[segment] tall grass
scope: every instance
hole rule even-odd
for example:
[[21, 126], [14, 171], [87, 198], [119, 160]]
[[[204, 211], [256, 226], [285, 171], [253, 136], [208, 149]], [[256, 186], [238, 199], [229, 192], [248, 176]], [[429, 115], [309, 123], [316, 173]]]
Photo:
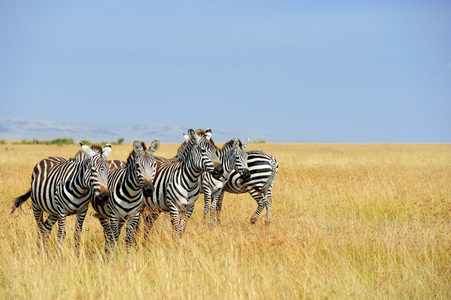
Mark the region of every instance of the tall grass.
[[[221, 225], [210, 228], [202, 224], [202, 195], [181, 241], [174, 240], [169, 225], [160, 217], [153, 229], [150, 242], [146, 243], [140, 235], [127, 265], [123, 233], [120, 240], [119, 253], [115, 259], [106, 259], [103, 252], [104, 244], [101, 227], [90, 211], [86, 219], [82, 239], [81, 256], [76, 258], [73, 248], [73, 233], [76, 217], [69, 217], [61, 260], [54, 259], [57, 232], [54, 228], [49, 243], [48, 255], [37, 249], [36, 226], [29, 201], [11, 216], [11, 201], [29, 188], [32, 169], [38, 161], [48, 156], [71, 157], [79, 150], [79, 146], [5, 145], [0, 145], [0, 207], [3, 218], [0, 230], [0, 295], [7, 299], [120, 299], [127, 298], [246, 299], [341, 298], [376, 299], [451, 299], [451, 145], [379, 145], [251, 144], [249, 148], [265, 150], [279, 161], [279, 172], [273, 191], [272, 223], [266, 227], [263, 214], [255, 226], [248, 223], [257, 206], [250, 195], [225, 195]], [[109, 158], [125, 160], [131, 150], [131, 145], [115, 145]], [[162, 144], [156, 155], [171, 157], [175, 154], [177, 145]]]

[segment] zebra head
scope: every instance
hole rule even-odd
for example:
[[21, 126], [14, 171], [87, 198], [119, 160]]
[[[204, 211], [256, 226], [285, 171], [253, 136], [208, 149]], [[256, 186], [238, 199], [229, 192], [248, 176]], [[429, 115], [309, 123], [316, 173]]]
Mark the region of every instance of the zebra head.
[[107, 177], [109, 170], [109, 166], [107, 162], [107, 158], [112, 149], [111, 145], [107, 144], [102, 148], [96, 145], [92, 145], [91, 148], [87, 146], [80, 143], [84, 154], [86, 155], [85, 161], [90, 169], [89, 180], [90, 186], [93, 192], [94, 196], [94, 200], [101, 204], [103, 204], [107, 201], [109, 196], [108, 192]]
[[235, 171], [239, 173], [241, 178], [245, 181], [249, 180], [251, 175], [249, 170], [248, 168], [247, 161], [248, 155], [246, 151], [245, 152], [245, 148], [249, 145], [250, 139], [248, 138], [244, 144], [238, 139], [236, 138], [233, 143], [232, 153], [234, 161], [233, 162], [235, 167]]
[[160, 145], [160, 141], [156, 138], [151, 144], [149, 149], [147, 149], [145, 143], [141, 141], [135, 140], [133, 144], [133, 151], [130, 156], [127, 162], [127, 165], [131, 165], [134, 169], [136, 173], [138, 181], [140, 184], [145, 198], [150, 197], [154, 190], [153, 182], [156, 172], [156, 161], [153, 155], [154, 152], [157, 151]]
[[194, 156], [194, 160], [197, 165], [195, 166], [198, 168], [211, 173], [214, 178], [218, 179], [222, 176], [223, 172], [223, 167], [216, 153], [217, 149], [211, 138], [212, 133], [210, 128], [205, 131], [199, 129], [196, 131], [189, 129], [189, 140], [193, 143], [192, 150], [191, 150]]

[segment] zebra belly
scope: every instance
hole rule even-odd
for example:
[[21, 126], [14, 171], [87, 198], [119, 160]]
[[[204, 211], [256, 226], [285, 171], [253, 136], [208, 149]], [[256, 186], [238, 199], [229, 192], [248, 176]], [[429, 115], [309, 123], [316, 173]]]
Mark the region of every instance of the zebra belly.
[[127, 218], [133, 215], [134, 215], [140, 211], [143, 204], [143, 199], [141, 195], [139, 198], [134, 201], [123, 201], [116, 199], [114, 201], [114, 205], [109, 209], [110, 213], [113, 212], [116, 216], [120, 216], [122, 218]]
[[158, 191], [155, 191], [146, 203], [148, 203], [149, 206], [156, 208], [161, 211], [169, 211], [169, 208], [167, 204], [166, 203], [166, 193], [162, 190]]

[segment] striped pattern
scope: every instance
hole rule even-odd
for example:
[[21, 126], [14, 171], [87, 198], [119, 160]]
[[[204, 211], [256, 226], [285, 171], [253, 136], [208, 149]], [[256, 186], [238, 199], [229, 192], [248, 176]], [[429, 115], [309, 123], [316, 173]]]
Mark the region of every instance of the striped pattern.
[[154, 184], [155, 190], [148, 202], [146, 201], [147, 206], [143, 213], [145, 224], [145, 236], [147, 237], [149, 230], [162, 211], [170, 213], [173, 230], [176, 235], [181, 236], [185, 230], [186, 224], [190, 217], [194, 208], [194, 204], [198, 197], [200, 192], [200, 177], [204, 171], [212, 173], [214, 177], [219, 178], [222, 174], [222, 166], [216, 154], [216, 147], [211, 139], [211, 130], [199, 130], [195, 131], [190, 128], [189, 133], [190, 140], [184, 145], [182, 145], [183, 149], [180, 153], [180, 161], [171, 163], [167, 158], [156, 157], [157, 165], [157, 169]]
[[[129, 255], [134, 238], [134, 231], [138, 220], [144, 197], [149, 197], [154, 190], [153, 183], [156, 171], [156, 162], [153, 154], [158, 149], [160, 144], [159, 140], [154, 140], [148, 150], [145, 143], [140, 141], [134, 141], [133, 149], [128, 158], [125, 167], [114, 168], [108, 175], [109, 200], [103, 205], [96, 203], [93, 207], [98, 214], [100, 222], [104, 229], [105, 241], [105, 250], [108, 254], [112, 249], [116, 245], [123, 225], [127, 222], [126, 235], [126, 242], [127, 252]], [[121, 162], [119, 165], [125, 165]]]
[[108, 160], [109, 169], [110, 167], [110, 172], [114, 171], [115, 169], [122, 168], [126, 167], [126, 162], [119, 160], [110, 160], [109, 162]]
[[[13, 212], [19, 207], [31, 196], [32, 202], [32, 206], [34, 214], [38, 227], [38, 246], [45, 243], [51, 231], [54, 224], [58, 222], [58, 236], [57, 256], [60, 257], [62, 242], [66, 234], [65, 225], [66, 216], [76, 214], [77, 218], [75, 233], [75, 249], [78, 255], [80, 239], [80, 235], [85, 217], [88, 209], [88, 205], [91, 200], [100, 203], [105, 202], [108, 198], [107, 176], [109, 168], [106, 159], [111, 150], [111, 146], [107, 145], [103, 148], [94, 145], [90, 148], [87, 146], [80, 144], [87, 159], [78, 161], [72, 160], [68, 160], [58, 157], [50, 157], [43, 160], [35, 166], [32, 174], [31, 189], [26, 193], [15, 200]], [[43, 212], [50, 214], [44, 223]]]
[[[238, 139], [230, 139], [223, 147], [217, 151], [218, 156], [223, 166], [224, 173], [220, 179], [216, 179], [208, 173], [203, 173], [201, 178], [202, 186], [201, 192], [204, 194], [204, 221], [210, 211], [210, 225], [216, 220], [216, 209], [217, 199], [221, 193], [224, 186], [227, 183], [232, 172], [236, 172], [242, 176], [250, 176], [247, 164], [248, 155], [245, 150], [249, 143], [249, 138], [244, 144]], [[210, 200], [211, 202], [211, 208], [210, 205]]]
[[224, 192], [239, 194], [249, 192], [258, 204], [257, 210], [255, 211], [250, 220], [251, 224], [254, 224], [257, 220], [264, 207], [266, 207], [267, 216], [266, 217], [266, 223], [270, 223], [270, 213], [272, 202], [271, 191], [277, 175], [278, 169], [278, 164], [274, 157], [262, 151], [256, 150], [248, 151], [248, 157], [247, 162], [250, 173], [250, 178], [247, 180], [243, 180], [242, 175], [235, 171], [231, 174], [228, 181], [217, 199], [217, 202], [215, 206], [216, 212], [216, 221], [220, 223], [220, 213], [224, 196]]

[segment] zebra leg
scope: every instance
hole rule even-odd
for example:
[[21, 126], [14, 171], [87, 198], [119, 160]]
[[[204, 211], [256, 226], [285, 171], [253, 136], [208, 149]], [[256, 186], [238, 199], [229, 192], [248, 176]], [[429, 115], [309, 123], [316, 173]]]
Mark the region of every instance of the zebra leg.
[[124, 219], [120, 219], [118, 223], [118, 226], [116, 231], [114, 235], [116, 245], [117, 245], [121, 231], [122, 228], [125, 223], [125, 220]]
[[41, 229], [42, 229], [43, 245], [44, 250], [45, 248], [52, 229], [54, 225], [58, 220], [58, 216], [54, 215], [49, 215], [46, 221], [43, 223]]
[[221, 223], [220, 218], [220, 214], [221, 212], [224, 195], [224, 191], [223, 188], [217, 197], [215, 207], [216, 218], [216, 222], [219, 224]]
[[114, 239], [109, 221], [107, 218], [99, 218], [99, 220], [104, 230], [105, 246], [105, 252], [108, 256], [111, 253], [112, 249], [112, 245], [114, 245]]
[[113, 248], [112, 251], [114, 248], [114, 252], [116, 250], [119, 237], [120, 233], [122, 227], [124, 222], [116, 217], [111, 217], [110, 220], [111, 229], [112, 243], [111, 248]]
[[210, 211], [210, 224], [212, 215], [211, 217], [210, 207], [211, 195], [211, 191], [206, 185], [204, 188], [203, 186], [204, 192], [204, 212], [203, 221], [205, 224], [206, 218]]
[[37, 245], [38, 249], [40, 249], [42, 245], [42, 248], [45, 249], [45, 245], [47, 240], [46, 230], [45, 229], [43, 217], [43, 212], [44, 211], [39, 208], [38, 208], [33, 205], [33, 212], [35, 219], [37, 223]]
[[249, 191], [251, 195], [256, 201], [258, 205], [257, 209], [252, 216], [249, 223], [254, 224], [257, 222], [258, 218], [265, 206], [265, 200], [263, 196], [262, 198], [262, 194], [261, 192], [254, 189], [252, 189]]
[[185, 230], [186, 230], [186, 226], [192, 214], [194, 209], [194, 205], [189, 206], [191, 207], [185, 208], [184, 213], [183, 213], [181, 218], [180, 219], [180, 235], [184, 234]]
[[270, 224], [270, 214], [272, 203], [271, 190], [267, 190], [269, 191], [266, 194], [266, 202], [265, 200], [266, 206], [266, 210], [267, 214], [266, 219], [266, 224]]
[[215, 222], [219, 223], [218, 219], [217, 210], [218, 198], [220, 197], [222, 190], [223, 189], [216, 191], [211, 197], [212, 201], [211, 199], [210, 217], [210, 221], [209, 225], [212, 226]]
[[85, 210], [81, 211], [77, 214], [77, 218], [74, 236], [75, 246], [75, 252], [77, 257], [79, 257], [79, 250], [81, 238], [81, 234], [84, 220], [86, 216], [88, 209], [88, 205]]
[[146, 242], [148, 241], [149, 237], [149, 233], [154, 223], [157, 219], [159, 216], [160, 212], [156, 208], [152, 207], [153, 208], [148, 208], [142, 211], [143, 220], [144, 222], [144, 238]]
[[61, 212], [58, 216], [58, 225], [57, 244], [57, 258], [60, 258], [61, 256], [61, 252], [62, 244], [66, 234], [65, 225], [66, 218], [66, 214], [62, 213]]
[[135, 235], [135, 229], [136, 225], [138, 222], [139, 218], [139, 214], [134, 214], [136, 215], [131, 216], [127, 222], [126, 235], [126, 239], [127, 257], [128, 257], [130, 253], [132, 245], [135, 243], [135, 238], [134, 233]]
[[182, 233], [180, 229], [180, 212], [178, 208], [173, 205], [171, 205], [170, 210], [171, 221], [172, 225], [173, 233], [174, 234], [179, 237], [181, 237]]

